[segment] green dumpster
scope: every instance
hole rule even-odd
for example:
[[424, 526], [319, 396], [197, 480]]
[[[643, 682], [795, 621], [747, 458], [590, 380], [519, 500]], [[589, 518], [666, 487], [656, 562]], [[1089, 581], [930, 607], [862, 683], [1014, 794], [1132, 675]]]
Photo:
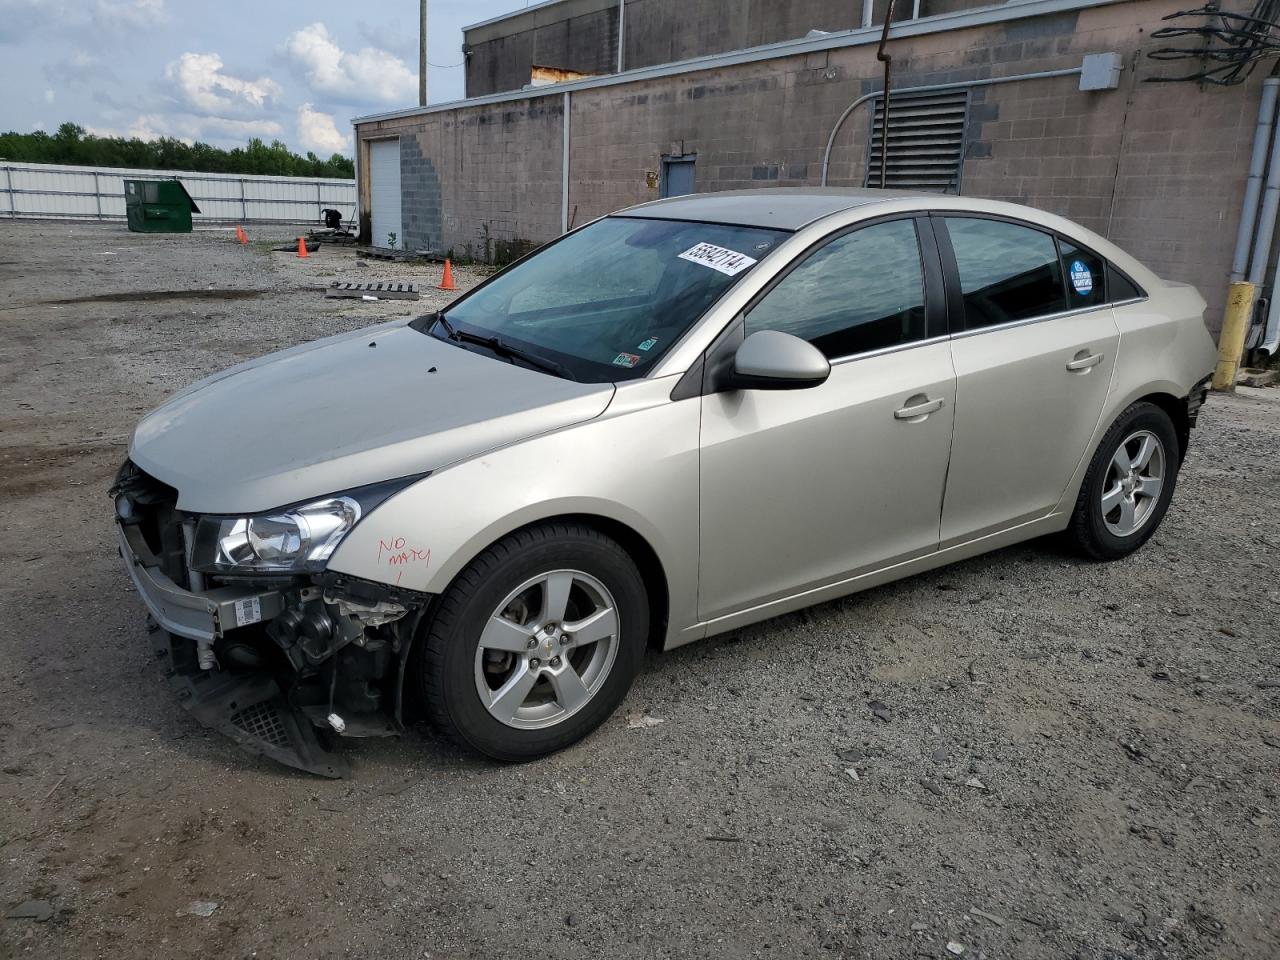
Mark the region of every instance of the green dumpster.
[[200, 213], [199, 208], [177, 178], [166, 180], [124, 180], [128, 229], [132, 232], [151, 233], [183, 233], [192, 231], [192, 213]]

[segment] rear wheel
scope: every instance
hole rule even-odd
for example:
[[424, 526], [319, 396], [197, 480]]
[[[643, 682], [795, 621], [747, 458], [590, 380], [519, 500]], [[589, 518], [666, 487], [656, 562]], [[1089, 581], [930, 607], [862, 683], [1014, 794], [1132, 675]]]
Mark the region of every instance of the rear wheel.
[[513, 761], [530, 760], [562, 748], [588, 735], [618, 707], [639, 669], [648, 634], [648, 606], [642, 578], [631, 559], [618, 544], [589, 527], [576, 524], [545, 524], [516, 533], [483, 552], [448, 588], [427, 631], [417, 679], [430, 717], [437, 727], [457, 741], [494, 758]]
[[1144, 401], [1127, 407], [1103, 438], [1086, 474], [1067, 534], [1084, 554], [1099, 560], [1119, 559], [1138, 549], [1155, 533], [1173, 495], [1180, 459], [1179, 441], [1173, 424], [1165, 410]]

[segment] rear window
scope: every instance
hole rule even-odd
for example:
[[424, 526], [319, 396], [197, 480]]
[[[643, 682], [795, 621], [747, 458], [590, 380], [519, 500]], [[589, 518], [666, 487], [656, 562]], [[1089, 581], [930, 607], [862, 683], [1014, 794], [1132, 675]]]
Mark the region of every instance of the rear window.
[[963, 299], [965, 329], [977, 329], [1064, 311], [1067, 307], [1060, 259], [1054, 237], [1038, 230], [999, 220], [947, 216], [945, 222], [957, 265]]
[[1134, 284], [1130, 279], [1108, 262], [1107, 267], [1107, 279], [1109, 302], [1116, 303], [1141, 298], [1145, 296], [1144, 292]]

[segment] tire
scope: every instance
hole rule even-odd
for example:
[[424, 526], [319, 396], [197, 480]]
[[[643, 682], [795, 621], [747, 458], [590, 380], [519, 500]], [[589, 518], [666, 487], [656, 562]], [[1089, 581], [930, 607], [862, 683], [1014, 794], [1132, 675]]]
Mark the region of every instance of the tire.
[[625, 697], [641, 665], [648, 638], [649, 606], [643, 580], [632, 559], [618, 544], [592, 528], [576, 523], [547, 523], [519, 531], [486, 549], [448, 586], [423, 637], [422, 656], [414, 658], [414, 678], [428, 717], [435, 727], [455, 742], [500, 761], [525, 762], [553, 753], [585, 737], [609, 717]]
[[[1099, 561], [1117, 560], [1136, 551], [1154, 534], [1164, 516], [1174, 492], [1182, 452], [1175, 427], [1167, 413], [1155, 404], [1140, 401], [1125, 409], [1104, 436], [1087, 470], [1067, 532], [1072, 545], [1086, 556]], [[1158, 490], [1149, 485], [1158, 462], [1160, 478]], [[1126, 474], [1125, 462], [1134, 472]], [[1148, 446], [1148, 441], [1154, 441], [1154, 448]]]

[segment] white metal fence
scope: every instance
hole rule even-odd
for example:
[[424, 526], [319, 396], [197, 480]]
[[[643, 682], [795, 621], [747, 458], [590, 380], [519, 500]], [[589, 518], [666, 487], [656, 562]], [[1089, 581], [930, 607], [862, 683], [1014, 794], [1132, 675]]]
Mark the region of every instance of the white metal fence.
[[118, 220], [125, 219], [124, 179], [179, 179], [201, 210], [192, 219], [197, 222], [269, 222], [296, 223], [320, 221], [322, 208], [339, 209], [345, 222], [355, 217], [356, 197], [355, 181], [346, 179], [281, 177], [137, 169], [0, 162], [0, 218], [34, 218]]

